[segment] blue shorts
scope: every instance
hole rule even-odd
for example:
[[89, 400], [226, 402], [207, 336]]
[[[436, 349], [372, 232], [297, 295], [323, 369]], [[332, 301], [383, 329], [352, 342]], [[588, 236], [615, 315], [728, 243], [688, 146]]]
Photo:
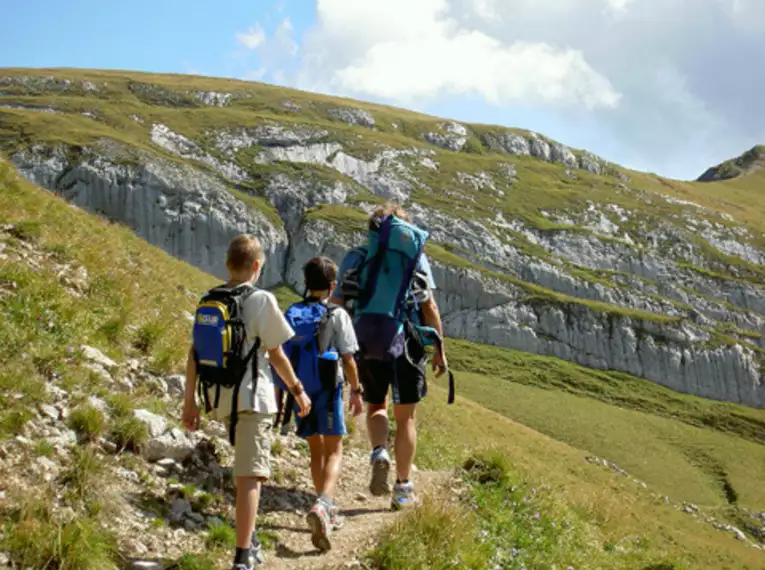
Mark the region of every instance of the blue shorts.
[[322, 390], [314, 394], [308, 394], [312, 404], [311, 411], [307, 417], [303, 418], [296, 417], [296, 432], [298, 436], [304, 439], [314, 435], [333, 436], [342, 436], [346, 435], [343, 404], [343, 385], [339, 383], [333, 394], [331, 390]]

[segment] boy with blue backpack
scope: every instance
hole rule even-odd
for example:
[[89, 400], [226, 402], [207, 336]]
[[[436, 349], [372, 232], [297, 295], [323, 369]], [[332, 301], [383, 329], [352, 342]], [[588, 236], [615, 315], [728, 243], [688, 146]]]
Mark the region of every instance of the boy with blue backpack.
[[[391, 500], [392, 508], [397, 509], [408, 507], [418, 503], [410, 476], [416, 447], [415, 408], [427, 393], [426, 373], [427, 347], [435, 346], [432, 363], [438, 377], [448, 372], [440, 314], [432, 292], [436, 286], [424, 251], [429, 233], [410, 223], [408, 215], [400, 206], [389, 203], [376, 208], [370, 218], [367, 244], [350, 250], [341, 263], [341, 283], [332, 294], [331, 302], [343, 306], [350, 302], [359, 346], [358, 361], [359, 375], [367, 408], [367, 423], [372, 451], [370, 459], [372, 470], [370, 492], [377, 497], [390, 493], [388, 477], [391, 463], [387, 447], [388, 428], [387, 405], [388, 389], [392, 391], [394, 417], [397, 427], [395, 442], [396, 479]], [[454, 377], [449, 371], [449, 404], [454, 402]]]
[[342, 454], [342, 439], [346, 432], [343, 410], [343, 376], [351, 386], [349, 407], [354, 416], [361, 414], [363, 407], [355, 358], [358, 346], [351, 318], [344, 309], [326, 303], [336, 284], [337, 267], [333, 261], [325, 257], [315, 257], [304, 265], [305, 296], [303, 300], [291, 305], [285, 313], [285, 318], [296, 334], [284, 344], [284, 349], [312, 402], [311, 413], [296, 419], [297, 435], [308, 441], [311, 457], [311, 471], [317, 499], [307, 515], [307, 522], [311, 530], [312, 544], [321, 551], [331, 550], [329, 531], [341, 528], [343, 524], [333, 497], [340, 470]]
[[278, 372], [300, 408], [298, 416], [303, 417], [310, 412], [311, 403], [281, 346], [295, 334], [284, 318], [272, 293], [258, 289], [254, 285], [260, 276], [265, 259], [259, 240], [253, 236], [241, 235], [230, 242], [227, 254], [228, 282], [212, 289], [204, 295], [197, 306], [193, 329], [193, 342], [188, 354], [182, 423], [192, 431], [199, 428], [200, 412], [196, 400], [197, 393], [205, 405], [205, 411], [227, 425], [230, 441], [235, 450], [234, 469], [236, 492], [236, 549], [232, 570], [251, 570], [263, 561], [260, 544], [254, 531], [262, 482], [270, 477], [271, 428], [276, 407], [270, 366]]

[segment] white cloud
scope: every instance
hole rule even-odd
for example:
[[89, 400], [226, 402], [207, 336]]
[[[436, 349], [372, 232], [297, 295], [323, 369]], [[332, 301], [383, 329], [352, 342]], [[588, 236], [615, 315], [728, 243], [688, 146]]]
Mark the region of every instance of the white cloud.
[[287, 16], [280, 24], [277, 28], [274, 34], [274, 47], [281, 56], [281, 52], [287, 55], [293, 56], [297, 54], [298, 50], [298, 45], [294, 38], [294, 29], [290, 19]]
[[503, 122], [540, 131], [573, 146], [584, 147], [615, 160], [674, 176], [695, 177], [711, 164], [765, 141], [765, 114], [758, 112], [765, 87], [765, 21], [765, 0], [387, 0], [383, 3], [363, 0], [316, 0], [316, 21], [297, 42], [291, 21], [277, 14], [280, 23], [257, 41], [257, 49], [246, 50], [246, 62], [264, 80], [316, 91], [394, 103], [467, 121], [477, 113], [481, 122]]
[[636, 0], [605, 0], [606, 5], [614, 12], [618, 14], [623, 14], [627, 11], [627, 7]]
[[266, 40], [266, 35], [260, 24], [257, 23], [244, 32], [237, 32], [235, 36], [238, 43], [249, 50], [254, 50], [260, 47]]
[[[238, 43], [247, 49], [243, 52], [236, 53], [235, 57], [244, 61], [248, 68], [238, 75], [245, 80], [267, 81], [283, 84], [287, 82], [287, 72], [284, 67], [297, 56], [299, 47], [294, 38], [294, 28], [289, 17], [284, 17], [271, 34], [267, 34], [260, 23], [256, 23], [245, 32], [238, 32], [234, 35]], [[278, 13], [279, 9], [278, 3], [274, 8]]]
[[[389, 0], [384, 3], [360, 2], [356, 0], [317, 0], [318, 25], [306, 41], [302, 83], [305, 87], [383, 97], [410, 104], [419, 100], [451, 95], [477, 95], [496, 105], [514, 102], [613, 108], [619, 104], [620, 96], [607, 78], [592, 67], [577, 49], [558, 48], [546, 42], [502, 41], [485, 32], [464, 26], [448, 15], [448, 0]], [[482, 18], [496, 17], [498, 5], [494, 0], [472, 0]]]

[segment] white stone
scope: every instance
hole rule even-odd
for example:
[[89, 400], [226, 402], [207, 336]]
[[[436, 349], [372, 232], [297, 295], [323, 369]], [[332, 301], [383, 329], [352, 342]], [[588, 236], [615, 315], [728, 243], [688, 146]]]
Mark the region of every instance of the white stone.
[[145, 409], [134, 410], [134, 417], [147, 426], [149, 435], [152, 438], [156, 438], [164, 433], [167, 425], [166, 419]]
[[99, 349], [86, 345], [82, 345], [81, 348], [84, 358], [91, 362], [106, 368], [116, 368], [117, 364], [115, 361], [108, 357]]

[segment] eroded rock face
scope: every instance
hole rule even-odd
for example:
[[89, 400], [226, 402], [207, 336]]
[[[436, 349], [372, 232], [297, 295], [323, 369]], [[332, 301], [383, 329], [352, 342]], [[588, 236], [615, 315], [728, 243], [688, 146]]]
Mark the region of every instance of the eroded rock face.
[[[594, 368], [618, 370], [648, 379], [675, 390], [709, 398], [737, 402], [765, 408], [765, 380], [754, 352], [741, 346], [708, 348], [704, 344], [708, 339], [708, 333], [686, 324], [682, 327], [596, 312], [582, 305], [561, 305], [539, 302], [529, 304], [521, 300], [527, 293], [520, 288], [509, 285], [499, 286], [504, 294], [493, 307], [481, 309], [471, 299], [465, 299], [463, 293], [469, 285], [475, 298], [486, 299], [483, 287], [485, 280], [467, 272], [461, 275], [452, 268], [437, 265], [437, 300], [444, 308], [444, 327], [447, 335], [459, 338], [469, 338], [477, 342], [557, 357]], [[498, 284], [494, 283], [491, 290], [496, 291]]]
[[251, 208], [231, 194], [224, 183], [214, 176], [191, 167], [146, 155], [139, 164], [118, 163], [94, 152], [70, 167], [63, 150], [38, 148], [37, 152], [24, 150], [11, 157], [21, 173], [30, 180], [59, 194], [76, 205], [125, 224], [147, 241], [162, 248], [172, 255], [185, 260], [220, 278], [226, 278], [225, 257], [230, 240], [239, 233], [248, 232], [260, 238], [265, 245], [267, 256], [275, 261], [265, 266], [262, 284], [267, 287], [280, 283], [288, 241], [286, 231], [276, 227], [261, 213]]
[[[765, 290], [751, 281], [719, 279], [690, 267], [710, 268], [706, 255], [687, 236], [702, 235], [712, 247], [754, 263], [762, 263], [763, 253], [748, 242], [744, 229], [708, 221], [693, 204], [685, 204], [685, 225], [642, 224], [635, 213], [614, 204], [592, 204], [578, 212], [540, 212], [557, 227], [554, 232], [505, 218], [464, 220], [459, 214], [411, 202], [406, 206], [416, 223], [430, 232], [433, 244], [449, 244], [458, 261], [448, 266], [435, 259], [437, 294], [447, 333], [458, 338], [558, 357], [592, 367], [629, 372], [685, 393], [765, 407], [761, 357], [751, 348], [758, 338], [730, 333], [743, 344], [731, 347], [715, 343], [710, 333], [720, 322], [765, 335]], [[340, 142], [328, 140], [326, 131], [309, 126], [293, 128], [267, 123], [258, 127], [210, 133], [211, 151], [161, 124], [151, 126], [152, 142], [169, 153], [209, 165], [211, 172], [144, 153], [126, 162], [102, 148], [87, 149], [74, 161], [65, 148], [39, 146], [14, 154], [13, 161], [25, 177], [64, 196], [77, 205], [125, 223], [150, 242], [212, 274], [225, 276], [223, 261], [230, 238], [243, 231], [260, 236], [270, 259], [260, 285], [266, 288], [284, 282], [299, 292], [303, 290], [302, 267], [309, 258], [324, 254], [339, 263], [346, 250], [364, 240], [358, 224], [340, 228], [310, 210], [324, 204], [345, 205], [361, 186], [379, 197], [407, 200], [415, 190], [430, 191], [412, 172], [418, 165], [432, 172], [442, 169], [432, 149], [384, 149], [363, 158], [351, 155]], [[232, 183], [248, 181], [250, 174], [241, 165], [244, 150], [255, 164], [269, 166], [285, 161], [321, 165], [346, 177], [314, 179], [271, 171], [258, 192], [273, 205], [284, 224], [283, 228], [229, 191]], [[598, 174], [603, 169], [595, 156], [576, 157], [569, 149], [537, 138], [510, 135], [493, 140], [504, 152], [531, 155]], [[454, 183], [480, 193], [498, 193], [501, 180], [516, 176], [513, 164], [505, 164], [499, 172], [455, 172]], [[155, 444], [168, 453], [184, 454], [188, 445], [165, 433]], [[564, 297], [536, 295], [527, 287], [540, 286]], [[460, 129], [443, 126], [441, 133], [461, 137]], [[588, 302], [612, 305], [606, 311]], [[520, 235], [530, 248], [518, 245]]]

